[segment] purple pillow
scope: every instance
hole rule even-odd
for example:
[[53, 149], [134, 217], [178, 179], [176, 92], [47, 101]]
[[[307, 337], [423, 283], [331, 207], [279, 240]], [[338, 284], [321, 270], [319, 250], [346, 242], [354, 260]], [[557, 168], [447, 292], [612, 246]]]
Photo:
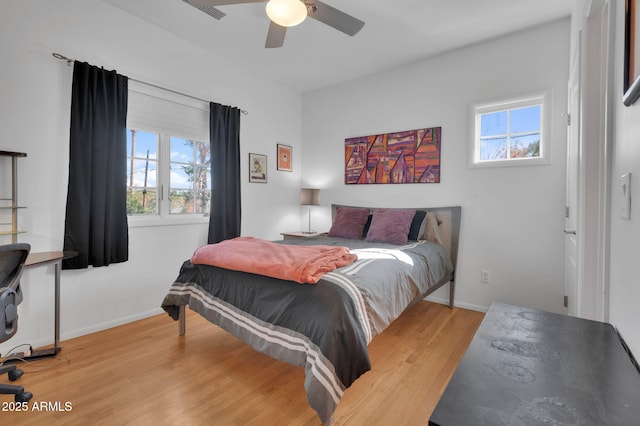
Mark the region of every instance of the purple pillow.
[[328, 236], [333, 237], [337, 237], [349, 239], [360, 240], [363, 238], [363, 230], [369, 214], [369, 208], [364, 208], [337, 207], [337, 209], [335, 218], [331, 228], [329, 231]]
[[394, 244], [399, 245], [406, 244], [408, 240], [408, 236], [411, 225], [416, 212], [415, 210], [393, 209], [378, 209], [374, 211], [370, 227], [365, 241]]

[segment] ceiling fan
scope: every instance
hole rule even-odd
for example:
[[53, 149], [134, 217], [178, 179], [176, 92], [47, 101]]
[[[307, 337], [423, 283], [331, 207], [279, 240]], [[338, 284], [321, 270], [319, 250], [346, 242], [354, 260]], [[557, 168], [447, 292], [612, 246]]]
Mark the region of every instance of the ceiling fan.
[[316, 0], [186, 0], [182, 1], [198, 9], [219, 20], [227, 15], [215, 7], [235, 4], [258, 3], [266, 3], [266, 12], [271, 22], [269, 28], [265, 45], [266, 48], [277, 48], [283, 45], [287, 27], [298, 25], [308, 16], [351, 36], [355, 35], [364, 26], [364, 22], [333, 7]]

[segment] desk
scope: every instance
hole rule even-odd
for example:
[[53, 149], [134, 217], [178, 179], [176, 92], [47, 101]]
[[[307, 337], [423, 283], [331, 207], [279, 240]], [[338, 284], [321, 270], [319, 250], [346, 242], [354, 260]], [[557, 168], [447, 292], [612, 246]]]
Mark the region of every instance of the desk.
[[609, 324], [493, 302], [429, 420], [429, 426], [488, 425], [637, 425], [640, 418], [640, 375], [623, 346], [614, 328]]
[[31, 252], [28, 256], [25, 263], [25, 269], [53, 264], [55, 268], [54, 307], [54, 347], [32, 351], [31, 355], [22, 358], [26, 360], [30, 360], [56, 356], [62, 348], [60, 346], [60, 273], [62, 260], [76, 256], [76, 252], [51, 251], [49, 252]]

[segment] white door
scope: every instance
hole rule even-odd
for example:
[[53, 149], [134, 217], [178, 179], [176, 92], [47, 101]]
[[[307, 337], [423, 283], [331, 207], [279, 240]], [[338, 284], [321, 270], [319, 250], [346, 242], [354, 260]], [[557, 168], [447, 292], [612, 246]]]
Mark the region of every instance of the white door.
[[568, 104], [569, 108], [567, 120], [567, 160], [566, 185], [565, 236], [565, 305], [568, 315], [575, 316], [580, 315], [577, 308], [579, 299], [579, 263], [578, 234], [579, 192], [580, 141], [581, 69], [581, 62], [582, 36], [579, 32], [577, 47], [571, 63], [568, 87]]

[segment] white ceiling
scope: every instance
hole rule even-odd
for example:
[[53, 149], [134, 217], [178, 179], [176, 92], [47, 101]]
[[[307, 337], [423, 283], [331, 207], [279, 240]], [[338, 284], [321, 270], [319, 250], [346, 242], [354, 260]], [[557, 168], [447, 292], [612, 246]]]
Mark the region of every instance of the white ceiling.
[[288, 28], [283, 48], [265, 49], [264, 45], [269, 23], [262, 3], [218, 6], [228, 16], [217, 20], [179, 0], [102, 0], [107, 3], [139, 17], [172, 33], [256, 70], [270, 78], [283, 82], [298, 91], [304, 92], [409, 63], [443, 52], [568, 16], [574, 0], [323, 0], [328, 4], [360, 19], [367, 23], [359, 33], [351, 37], [313, 19], [306, 19], [300, 26]]

